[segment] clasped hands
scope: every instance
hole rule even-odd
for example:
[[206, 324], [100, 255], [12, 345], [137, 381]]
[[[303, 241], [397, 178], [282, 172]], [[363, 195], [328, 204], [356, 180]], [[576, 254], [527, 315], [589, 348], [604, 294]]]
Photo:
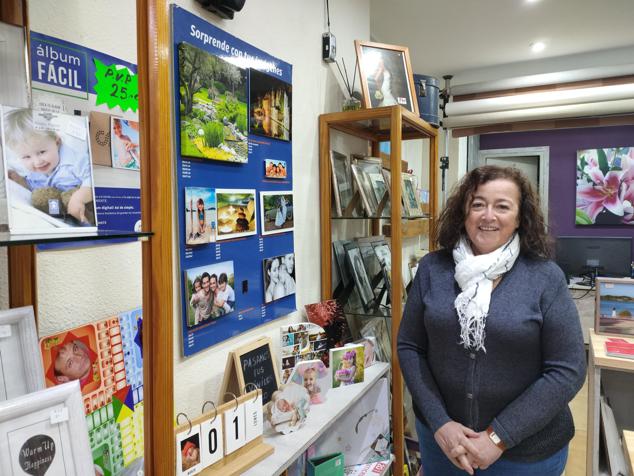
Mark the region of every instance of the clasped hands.
[[454, 421], [450, 421], [438, 429], [434, 435], [436, 441], [449, 460], [457, 467], [465, 471], [470, 475], [474, 475], [474, 469], [486, 469], [498, 459], [502, 455], [502, 450], [491, 441], [486, 431], [476, 432]]

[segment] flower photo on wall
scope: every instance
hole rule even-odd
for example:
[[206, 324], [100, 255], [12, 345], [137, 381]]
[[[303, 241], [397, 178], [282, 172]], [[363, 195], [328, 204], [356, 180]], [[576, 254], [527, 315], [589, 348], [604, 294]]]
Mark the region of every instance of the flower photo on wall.
[[575, 225], [634, 225], [634, 147], [605, 148], [581, 150], [577, 151], [576, 192], [576, 210]]

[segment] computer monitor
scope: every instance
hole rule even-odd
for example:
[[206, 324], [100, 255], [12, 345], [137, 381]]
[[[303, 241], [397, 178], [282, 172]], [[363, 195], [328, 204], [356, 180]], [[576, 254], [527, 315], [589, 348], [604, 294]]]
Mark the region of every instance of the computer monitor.
[[632, 237], [593, 237], [561, 236], [556, 239], [556, 261], [568, 278], [578, 276], [583, 276], [630, 277], [631, 273], [632, 253]]

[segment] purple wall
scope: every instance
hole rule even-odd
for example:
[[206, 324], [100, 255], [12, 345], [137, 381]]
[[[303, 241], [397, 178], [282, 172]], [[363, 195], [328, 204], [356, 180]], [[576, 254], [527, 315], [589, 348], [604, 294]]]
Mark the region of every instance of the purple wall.
[[581, 149], [634, 146], [634, 126], [583, 128], [511, 133], [489, 134], [480, 136], [480, 149], [496, 149], [546, 146], [550, 147], [549, 162], [549, 222], [553, 236], [629, 236], [634, 238], [634, 226], [623, 225], [615, 226], [583, 226], [575, 225], [576, 171], [576, 151]]

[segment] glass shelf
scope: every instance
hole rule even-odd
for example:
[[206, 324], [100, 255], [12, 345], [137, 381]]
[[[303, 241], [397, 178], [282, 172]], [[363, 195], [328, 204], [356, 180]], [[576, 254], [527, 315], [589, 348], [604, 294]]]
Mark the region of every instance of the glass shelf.
[[[391, 220], [391, 216], [345, 216], [347, 217], [341, 216], [332, 216], [331, 219], [334, 220], [361, 220], [378, 219]], [[429, 219], [431, 215], [422, 215], [418, 216], [402, 216], [401, 219], [406, 220]]]
[[391, 307], [380, 307], [372, 309], [366, 311], [362, 307], [354, 308], [350, 308], [344, 307], [344, 314], [364, 318], [371, 318], [376, 317], [391, 318], [392, 311]]
[[20, 235], [12, 234], [5, 231], [0, 233], [0, 246], [31, 245], [56, 243], [81, 242], [99, 240], [106, 240], [124, 238], [134, 238], [143, 241], [154, 234], [151, 232], [140, 232], [117, 230], [100, 230], [95, 232], [84, 233], [80, 232], [48, 234]]

